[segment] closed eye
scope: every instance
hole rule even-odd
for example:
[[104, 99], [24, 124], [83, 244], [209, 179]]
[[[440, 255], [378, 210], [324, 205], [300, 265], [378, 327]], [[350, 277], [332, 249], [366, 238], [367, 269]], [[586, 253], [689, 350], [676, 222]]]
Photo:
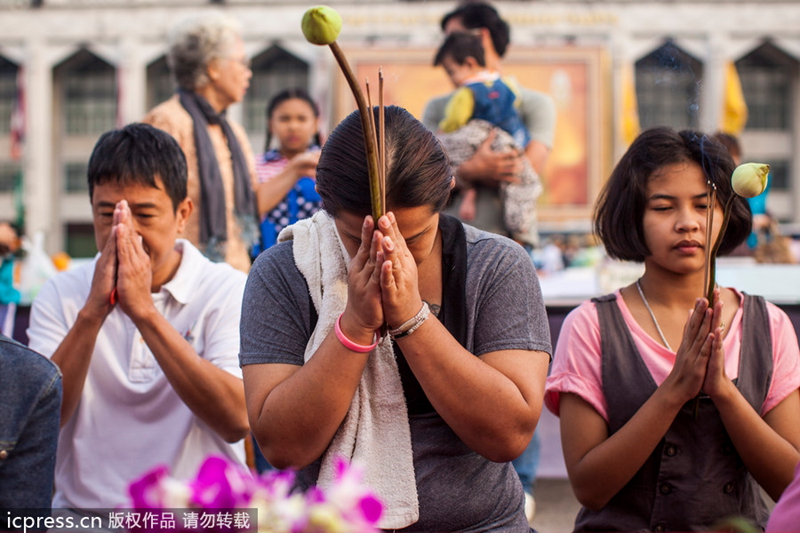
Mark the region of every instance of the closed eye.
[[344, 232], [346, 237], [350, 240], [360, 245], [361, 243], [361, 238], [349, 233]]

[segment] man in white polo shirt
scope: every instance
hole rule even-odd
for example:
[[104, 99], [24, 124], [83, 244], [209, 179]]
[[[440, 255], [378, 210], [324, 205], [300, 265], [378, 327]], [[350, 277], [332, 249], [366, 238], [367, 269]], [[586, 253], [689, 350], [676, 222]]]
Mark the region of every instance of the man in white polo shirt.
[[243, 464], [244, 454], [242, 440], [249, 432], [238, 354], [240, 310], [246, 275], [223, 263], [211, 263], [190, 242], [178, 238], [193, 207], [186, 190], [186, 164], [183, 152], [171, 136], [145, 124], [132, 124], [101, 136], [89, 161], [88, 178], [96, 243], [100, 252], [91, 263], [56, 276], [43, 287], [33, 303], [28, 333], [31, 348], [51, 358], [62, 370], [64, 391], [56, 469], [55, 508], [89, 509], [123, 506], [128, 502], [127, 485], [155, 465], [166, 464], [177, 477], [190, 477], [208, 454], [223, 455]]

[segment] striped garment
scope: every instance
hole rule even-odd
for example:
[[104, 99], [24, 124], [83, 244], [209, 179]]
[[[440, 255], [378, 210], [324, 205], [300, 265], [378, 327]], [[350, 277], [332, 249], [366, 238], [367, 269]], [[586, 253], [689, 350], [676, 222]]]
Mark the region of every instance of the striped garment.
[[[277, 242], [277, 236], [283, 228], [298, 221], [309, 217], [320, 209], [321, 200], [315, 189], [315, 181], [307, 175], [300, 178], [287, 195], [280, 203], [262, 218], [260, 227], [261, 231], [261, 239], [259, 245], [255, 246], [252, 252], [254, 257]], [[256, 166], [257, 177], [260, 184], [272, 179], [286, 168], [290, 161], [275, 150], [271, 150], [257, 157]], [[315, 146], [309, 150], [320, 149]]]
[[257, 178], [259, 183], [265, 183], [283, 171], [288, 166], [289, 160], [283, 156], [276, 150], [270, 150], [270, 151], [259, 155], [257, 158], [256, 167]]

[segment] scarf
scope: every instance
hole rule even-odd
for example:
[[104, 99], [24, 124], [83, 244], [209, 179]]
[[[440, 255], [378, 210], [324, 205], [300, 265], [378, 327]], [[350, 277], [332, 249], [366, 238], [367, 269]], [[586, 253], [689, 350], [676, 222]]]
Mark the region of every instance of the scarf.
[[[364, 480], [377, 494], [387, 507], [379, 523], [381, 529], [399, 529], [418, 521], [419, 509], [407, 408], [397, 364], [392, 347], [392, 340], [386, 335], [369, 357], [368, 362], [346, 416], [322, 458], [317, 484], [327, 488], [335, 480], [337, 456], [365, 466]], [[332, 218], [324, 211], [319, 211], [312, 218], [301, 221], [281, 231], [278, 241], [294, 240], [293, 246], [295, 263], [305, 279], [318, 317], [317, 324], [306, 347], [305, 358], [306, 362], [313, 355], [332, 329], [336, 319], [344, 310], [347, 300], [347, 273], [349, 257], [339, 236]]]
[[251, 185], [250, 174], [245, 156], [237, 139], [226, 118], [226, 112], [217, 113], [203, 97], [193, 92], [182, 90], [178, 91], [180, 102], [192, 118], [193, 122], [201, 194], [199, 210], [200, 242], [205, 246], [205, 255], [214, 262], [223, 262], [226, 256], [227, 228], [225, 193], [217, 158], [207, 129], [209, 125], [220, 125], [225, 136], [231, 156], [234, 179], [234, 214], [241, 230], [241, 237], [248, 247], [256, 241], [258, 235], [256, 198]]

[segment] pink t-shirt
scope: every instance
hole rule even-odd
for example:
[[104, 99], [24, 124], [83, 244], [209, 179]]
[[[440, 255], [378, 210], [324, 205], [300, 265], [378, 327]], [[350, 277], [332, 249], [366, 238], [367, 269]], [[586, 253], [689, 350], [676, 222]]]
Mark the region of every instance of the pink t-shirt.
[[[553, 414], [559, 415], [559, 394], [563, 392], [574, 393], [593, 406], [607, 422], [607, 404], [603, 393], [600, 333], [597, 311], [594, 302], [586, 301], [567, 316], [561, 329], [556, 347], [552, 368], [546, 384], [545, 404]], [[768, 412], [794, 391], [800, 388], [800, 349], [794, 327], [786, 314], [776, 306], [767, 302], [773, 351], [773, 374], [769, 390], [761, 411], [762, 416]], [[630, 331], [635, 344], [656, 384], [660, 385], [671, 371], [675, 361], [675, 354], [648, 335], [634, 319], [618, 290], [617, 301], [624, 320]], [[743, 312], [741, 306], [736, 313], [730, 326], [730, 330], [723, 342], [726, 375], [732, 380], [738, 376], [742, 330]]]

